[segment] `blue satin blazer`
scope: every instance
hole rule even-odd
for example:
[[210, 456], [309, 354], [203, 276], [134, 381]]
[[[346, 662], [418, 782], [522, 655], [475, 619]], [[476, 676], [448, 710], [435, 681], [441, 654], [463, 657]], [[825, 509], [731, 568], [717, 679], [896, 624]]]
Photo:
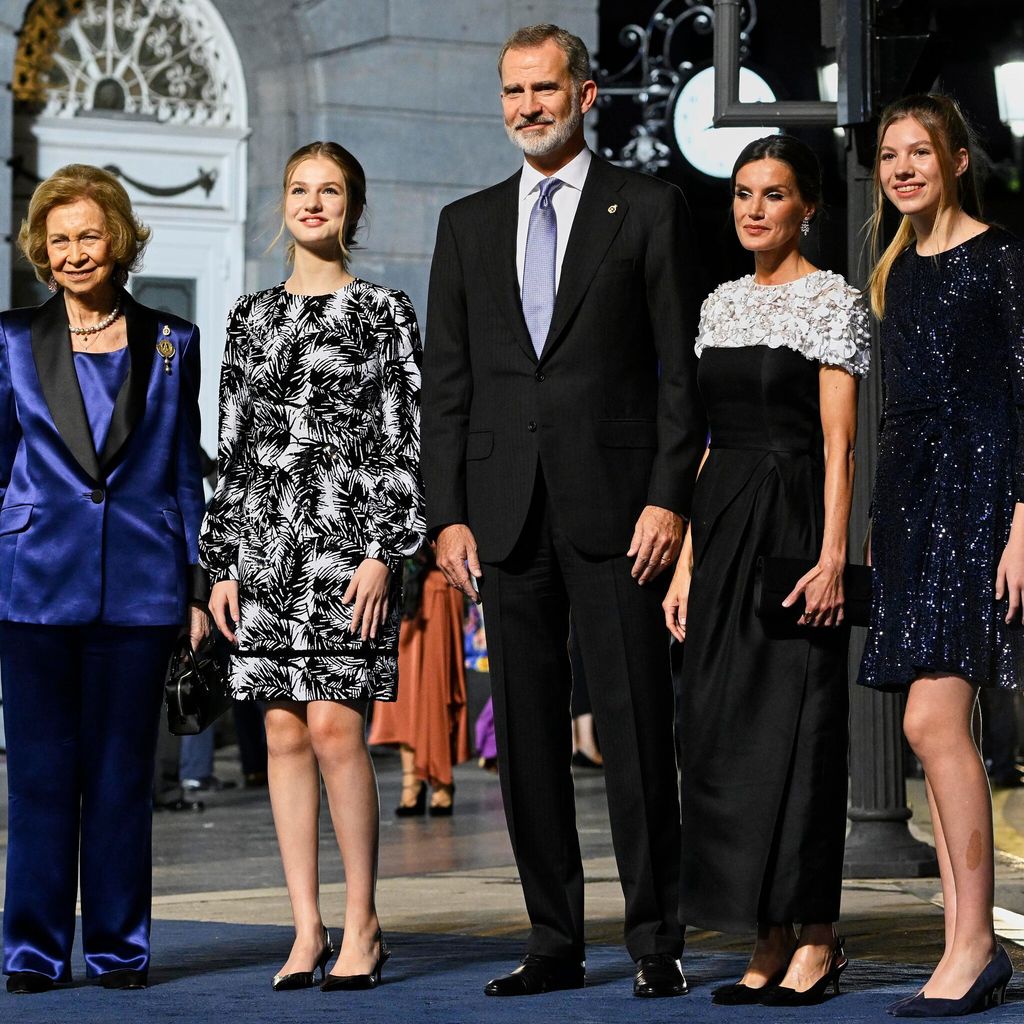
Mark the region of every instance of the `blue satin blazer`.
[[[144, 306], [123, 294], [130, 366], [114, 405], [109, 432], [102, 453], [95, 450], [75, 369], [63, 296], [59, 293], [41, 306], [0, 312], [0, 620], [68, 626], [96, 622], [118, 625], [182, 624], [198, 554], [198, 533], [205, 503], [199, 456], [199, 413], [200, 345], [198, 328], [185, 320]], [[169, 375], [155, 346], [165, 339], [175, 347]]]

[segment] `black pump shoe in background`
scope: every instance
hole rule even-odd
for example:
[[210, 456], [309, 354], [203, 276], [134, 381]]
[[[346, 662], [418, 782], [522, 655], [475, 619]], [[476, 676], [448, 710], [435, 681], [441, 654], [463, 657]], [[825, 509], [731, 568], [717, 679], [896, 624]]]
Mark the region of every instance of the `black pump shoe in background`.
[[408, 817], [421, 816], [425, 815], [426, 805], [427, 787], [425, 782], [420, 781], [417, 795], [413, 804], [407, 805], [400, 803], [395, 807], [394, 813], [396, 817]]

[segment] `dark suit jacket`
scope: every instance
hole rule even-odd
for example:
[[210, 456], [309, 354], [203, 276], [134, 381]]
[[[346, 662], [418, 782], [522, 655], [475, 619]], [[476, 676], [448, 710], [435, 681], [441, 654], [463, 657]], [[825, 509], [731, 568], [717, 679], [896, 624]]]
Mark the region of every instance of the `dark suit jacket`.
[[[183, 622], [192, 566], [198, 562], [198, 532], [205, 505], [199, 462], [199, 331], [191, 322], [138, 304], [125, 294], [124, 302], [130, 366], [114, 407], [104, 450], [96, 453], [75, 369], [63, 296], [59, 294], [41, 306], [0, 313], [0, 619], [50, 625], [73, 625], [100, 621], [116, 625], [168, 625]], [[170, 375], [155, 346], [166, 337], [175, 347]]]
[[517, 542], [529, 507], [539, 461], [557, 518], [578, 550], [602, 558], [626, 553], [639, 512], [649, 503], [688, 515], [696, 469], [706, 441], [705, 418], [697, 395], [694, 344], [698, 319], [700, 254], [694, 242], [684, 199], [675, 185], [620, 168], [593, 157], [567, 245], [549, 334], [539, 362], [523, 318], [515, 262], [519, 172], [500, 184], [451, 204], [441, 212], [431, 276], [423, 373], [422, 460], [429, 533], [455, 522], [471, 526], [483, 561], [502, 561]]

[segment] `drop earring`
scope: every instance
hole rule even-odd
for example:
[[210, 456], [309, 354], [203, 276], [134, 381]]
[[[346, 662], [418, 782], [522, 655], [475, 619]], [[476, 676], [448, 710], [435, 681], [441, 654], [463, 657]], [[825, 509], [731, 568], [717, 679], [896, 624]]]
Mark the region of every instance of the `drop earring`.
[[47, 282], [47, 287], [50, 292], [55, 294], [59, 291], [59, 286], [54, 276], [51, 274]]
[[809, 215], [803, 219], [800, 226], [801, 235], [805, 236], [809, 235], [811, 222]]

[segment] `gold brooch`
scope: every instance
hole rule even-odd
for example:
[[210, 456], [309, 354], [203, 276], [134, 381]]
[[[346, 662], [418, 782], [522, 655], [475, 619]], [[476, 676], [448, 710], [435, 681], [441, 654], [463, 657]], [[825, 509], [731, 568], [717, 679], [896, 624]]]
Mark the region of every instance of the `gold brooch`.
[[164, 360], [164, 372], [169, 375], [172, 373], [171, 360], [174, 356], [176, 351], [174, 345], [166, 336], [170, 334], [170, 328], [166, 326], [162, 329], [165, 337], [159, 341], [156, 347], [157, 352]]
[[613, 204], [608, 207], [608, 214], [613, 214], [617, 212], [618, 206], [617, 204]]

